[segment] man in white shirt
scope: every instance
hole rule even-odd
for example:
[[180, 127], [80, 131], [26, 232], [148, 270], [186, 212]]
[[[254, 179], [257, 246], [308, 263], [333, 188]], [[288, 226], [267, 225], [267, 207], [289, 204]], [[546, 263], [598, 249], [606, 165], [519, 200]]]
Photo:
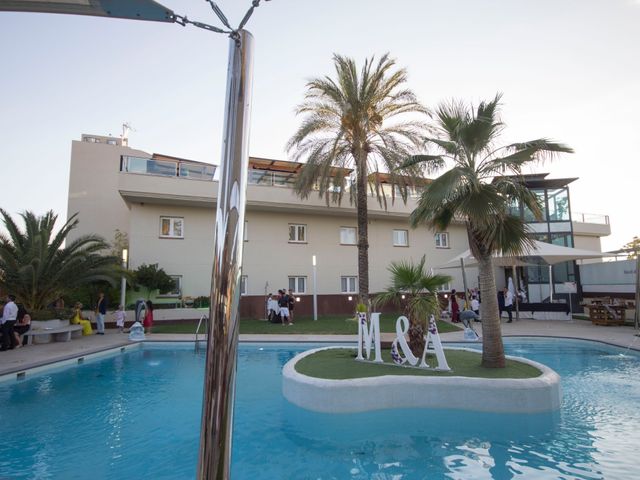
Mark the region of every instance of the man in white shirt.
[[505, 310], [507, 311], [509, 320], [508, 319], [507, 323], [511, 323], [512, 321], [512, 313], [514, 296], [512, 292], [506, 288], [505, 287], [503, 291], [504, 293], [504, 300]]
[[0, 327], [2, 334], [2, 346], [0, 351], [4, 351], [10, 349], [14, 349], [17, 344], [14, 334], [14, 327], [17, 318], [18, 308], [15, 302], [15, 295], [7, 295], [7, 302], [4, 307], [2, 316], [0, 319]]

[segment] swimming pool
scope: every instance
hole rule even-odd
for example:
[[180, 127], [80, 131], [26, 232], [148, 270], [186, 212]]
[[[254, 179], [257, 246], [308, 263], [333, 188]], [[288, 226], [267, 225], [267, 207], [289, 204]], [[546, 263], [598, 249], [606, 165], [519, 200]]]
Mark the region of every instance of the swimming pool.
[[[506, 338], [506, 352], [545, 363], [562, 375], [563, 407], [557, 414], [517, 415], [484, 414], [446, 410], [404, 410], [335, 415], [308, 412], [291, 405], [282, 397], [280, 370], [289, 359], [310, 345], [240, 345], [232, 473], [233, 479], [490, 479], [524, 478], [529, 479], [634, 479], [638, 477], [636, 451], [640, 441], [640, 355], [633, 351], [586, 341], [533, 338]], [[25, 479], [122, 479], [126, 478], [193, 479], [196, 470], [204, 357], [193, 353], [193, 344], [145, 344], [138, 349], [39, 374], [25, 380], [0, 383], [0, 478]]]

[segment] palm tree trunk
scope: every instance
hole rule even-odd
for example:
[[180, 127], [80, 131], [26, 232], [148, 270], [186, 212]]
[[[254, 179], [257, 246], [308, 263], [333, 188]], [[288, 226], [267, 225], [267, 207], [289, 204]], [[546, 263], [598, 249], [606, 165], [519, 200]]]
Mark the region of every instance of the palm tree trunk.
[[367, 194], [367, 169], [366, 160], [367, 154], [361, 150], [355, 155], [356, 159], [357, 192], [356, 201], [358, 233], [358, 290], [361, 303], [366, 304], [368, 312], [370, 310], [369, 295], [369, 274], [368, 250], [369, 246], [368, 241], [368, 217]]
[[482, 301], [481, 307], [483, 351], [482, 358], [482, 366], [490, 368], [505, 368], [505, 363], [504, 348], [502, 340], [501, 327], [497, 298], [497, 294], [492, 261], [490, 253], [489, 255], [482, 255], [479, 259], [479, 281]]

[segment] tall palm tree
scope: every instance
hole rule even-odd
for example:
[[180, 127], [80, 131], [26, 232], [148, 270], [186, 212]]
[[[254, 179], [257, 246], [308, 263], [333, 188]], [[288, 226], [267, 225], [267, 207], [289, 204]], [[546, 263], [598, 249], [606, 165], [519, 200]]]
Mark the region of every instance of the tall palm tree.
[[[398, 187], [402, 199], [406, 201], [407, 187], [412, 185], [412, 178], [397, 173], [397, 168], [421, 143], [424, 125], [418, 121], [397, 119], [399, 115], [425, 112], [413, 93], [404, 87], [407, 76], [405, 69], [394, 69], [395, 61], [385, 54], [376, 62], [374, 57], [367, 59], [359, 72], [353, 59], [334, 54], [335, 79], [327, 76], [309, 81], [304, 100], [295, 113], [305, 115], [301, 125], [288, 143], [287, 148], [296, 161], [306, 156], [306, 164], [297, 178], [295, 186], [296, 192], [305, 199], [315, 190], [328, 200], [340, 202], [349, 186], [349, 200], [356, 203], [358, 232], [358, 283], [361, 302], [369, 306], [367, 187], [386, 208], [388, 195], [395, 199], [395, 189], [388, 193], [377, 183], [379, 176], [374, 173], [385, 172], [390, 174], [390, 183]], [[345, 169], [355, 169], [355, 182], [348, 186]], [[408, 166], [407, 174], [419, 171]]]
[[498, 147], [496, 142], [504, 127], [499, 117], [500, 97], [499, 93], [492, 101], [482, 102], [475, 108], [459, 102], [441, 104], [435, 113], [436, 124], [433, 138], [426, 138], [426, 143], [440, 151], [435, 155], [417, 155], [406, 160], [405, 166], [425, 165], [433, 170], [452, 163], [451, 168], [438, 177], [424, 189], [417, 207], [411, 215], [412, 226], [423, 223], [432, 229], [445, 230], [453, 220], [464, 221], [471, 251], [479, 263], [483, 344], [482, 366], [502, 368], [505, 363], [492, 258], [493, 252], [502, 252], [507, 255], [518, 255], [531, 243], [526, 226], [520, 218], [510, 215], [509, 206], [516, 202], [526, 206], [540, 219], [542, 212], [535, 194], [526, 188], [522, 176], [524, 167], [540, 160], [551, 159], [560, 152], [573, 153], [571, 148], [544, 138]]
[[42, 309], [73, 288], [97, 281], [106, 281], [113, 283], [119, 274], [117, 258], [101, 254], [106, 252], [110, 245], [100, 237], [95, 235], [84, 235], [63, 247], [67, 235], [78, 223], [77, 214], [71, 217], [55, 235], [54, 230], [57, 217], [52, 210], [40, 217], [28, 211], [21, 214], [24, 225], [23, 231], [5, 210], [0, 209], [0, 213], [8, 235], [0, 234], [0, 287], [6, 291], [14, 293], [27, 309], [34, 310]]
[[388, 269], [391, 274], [391, 283], [385, 291], [376, 296], [373, 302], [374, 306], [380, 306], [388, 303], [392, 303], [401, 308], [409, 320], [410, 327], [408, 332], [410, 348], [415, 356], [420, 357], [425, 347], [424, 336], [427, 325], [427, 316], [440, 312], [440, 304], [436, 293], [438, 289], [450, 281], [451, 277], [444, 275], [432, 275], [427, 273], [425, 267], [426, 259], [424, 255], [418, 264], [408, 261], [392, 262]]

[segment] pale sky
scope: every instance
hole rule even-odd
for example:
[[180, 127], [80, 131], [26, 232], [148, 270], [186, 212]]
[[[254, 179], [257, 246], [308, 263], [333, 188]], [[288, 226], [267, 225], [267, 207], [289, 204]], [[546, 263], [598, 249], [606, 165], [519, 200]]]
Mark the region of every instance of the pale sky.
[[[640, 129], [640, 0], [368, 0], [273, 0], [258, 7], [248, 25], [256, 40], [250, 154], [255, 156], [286, 159], [285, 144], [301, 120], [293, 115], [309, 78], [332, 72], [332, 52], [355, 57], [360, 64], [366, 56], [388, 52], [409, 72], [409, 86], [428, 107], [452, 98], [476, 102], [503, 92], [504, 143], [548, 136], [572, 146], [577, 152], [536, 168], [551, 173], [550, 177], [580, 177], [570, 186], [573, 212], [610, 215], [612, 235], [603, 239], [603, 249], [616, 249], [640, 232], [639, 198], [640, 164], [636, 151]], [[83, 133], [119, 135], [123, 121], [132, 123], [131, 147], [217, 164], [220, 155], [228, 43], [226, 37], [192, 27], [158, 23], [46, 14], [0, 13], [0, 158], [3, 168], [0, 206], [13, 214], [28, 209], [41, 213], [51, 208], [66, 218], [70, 146]], [[191, 19], [219, 25], [204, 0], [164, 0], [164, 4]], [[218, 0], [219, 5], [235, 25], [251, 2], [247, 0]]]

